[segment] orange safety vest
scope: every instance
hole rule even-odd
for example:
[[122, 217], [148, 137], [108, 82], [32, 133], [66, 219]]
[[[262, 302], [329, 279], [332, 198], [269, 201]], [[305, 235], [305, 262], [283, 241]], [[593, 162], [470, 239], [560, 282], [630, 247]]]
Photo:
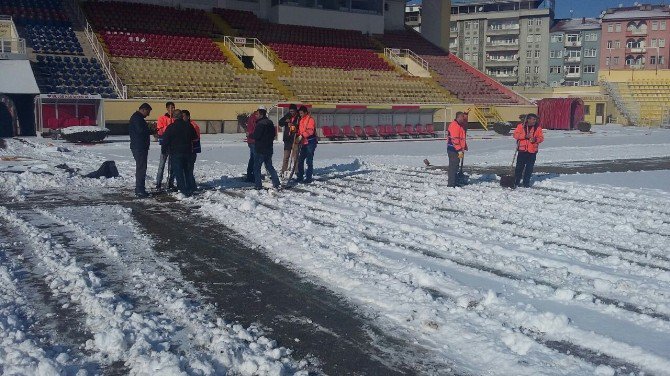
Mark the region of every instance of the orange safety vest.
[[468, 150], [466, 139], [466, 130], [458, 122], [454, 120], [449, 124], [448, 129], [447, 144], [448, 142], [448, 149], [458, 152]]
[[[543, 132], [541, 127], [539, 124], [533, 127], [526, 126], [525, 127], [523, 123], [519, 123], [516, 128], [513, 135], [518, 142], [518, 151], [533, 153], [537, 153], [539, 148], [539, 144], [544, 141]], [[535, 142], [530, 142], [530, 137], [535, 138]], [[526, 137], [528, 134], [528, 138]]]
[[166, 113], [158, 118], [157, 121], [157, 133], [160, 138], [163, 134], [169, 125], [170, 125], [175, 121]]
[[308, 138], [314, 136], [316, 133], [316, 127], [314, 119], [308, 114], [300, 119], [298, 132], [299, 136], [302, 136], [302, 144], [307, 146], [308, 142]]

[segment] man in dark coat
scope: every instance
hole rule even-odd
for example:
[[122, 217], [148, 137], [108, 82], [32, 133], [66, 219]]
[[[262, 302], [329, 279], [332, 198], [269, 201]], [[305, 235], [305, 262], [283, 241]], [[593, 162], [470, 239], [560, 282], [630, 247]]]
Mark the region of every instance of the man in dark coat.
[[176, 179], [178, 190], [184, 195], [189, 196], [193, 191], [194, 187], [192, 188], [188, 182], [188, 170], [189, 162], [192, 152], [193, 141], [197, 139], [197, 135], [195, 130], [190, 123], [184, 121], [180, 110], [175, 110], [173, 116], [175, 120], [167, 129], [163, 135], [162, 148], [163, 152], [169, 153], [169, 157], [172, 161], [172, 172]]
[[143, 103], [135, 113], [131, 117], [129, 121], [130, 148], [136, 163], [135, 182], [135, 195], [140, 198], [148, 196], [145, 186], [148, 153], [149, 149], [151, 132], [145, 119], [150, 113], [152, 109], [148, 103]]
[[267, 111], [264, 106], [260, 106], [258, 110], [259, 117], [256, 123], [255, 129], [252, 136], [254, 140], [255, 150], [254, 176], [255, 182], [255, 187], [258, 191], [262, 188], [261, 179], [261, 165], [265, 164], [266, 169], [270, 175], [274, 188], [279, 188], [280, 184], [278, 176], [276, 171], [272, 164], [273, 146], [273, 142], [276, 135], [276, 130], [274, 124], [267, 116]]
[[283, 175], [288, 169], [288, 164], [295, 141], [300, 118], [298, 114], [297, 107], [295, 104], [290, 104], [288, 113], [279, 120], [279, 127], [283, 129], [283, 136], [284, 152], [282, 165], [280, 175]]

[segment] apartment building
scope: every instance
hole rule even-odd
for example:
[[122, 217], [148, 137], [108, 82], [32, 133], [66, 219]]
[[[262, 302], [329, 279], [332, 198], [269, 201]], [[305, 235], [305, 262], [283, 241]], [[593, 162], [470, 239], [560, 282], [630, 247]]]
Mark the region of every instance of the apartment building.
[[600, 51], [600, 70], [642, 69], [646, 70], [665, 69], [670, 68], [669, 54], [670, 46], [670, 5], [653, 5], [644, 4], [631, 7], [612, 8], [605, 11], [602, 19]]
[[421, 8], [422, 8], [420, 0], [413, 0], [405, 4], [405, 25], [414, 29], [415, 31], [420, 32], [421, 22]]
[[600, 61], [601, 25], [598, 19], [592, 18], [580, 18], [576, 19], [567, 19], [555, 20], [554, 24], [550, 31], [548, 80], [551, 87], [564, 86], [593, 86], [597, 84]]
[[505, 85], [541, 86], [548, 85], [549, 32], [553, 15], [553, 1], [503, 0], [498, 1], [482, 0], [469, 1], [453, 0], [451, 10], [450, 35], [450, 51], [472, 65]]

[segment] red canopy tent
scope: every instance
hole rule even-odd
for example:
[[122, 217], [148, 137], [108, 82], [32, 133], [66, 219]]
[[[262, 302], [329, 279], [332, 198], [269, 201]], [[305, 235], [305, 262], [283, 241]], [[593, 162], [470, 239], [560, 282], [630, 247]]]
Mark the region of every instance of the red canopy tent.
[[540, 118], [540, 124], [546, 129], [560, 129], [569, 130], [576, 129], [579, 122], [584, 121], [584, 103], [582, 99], [578, 98], [549, 98], [538, 101], [538, 115]]

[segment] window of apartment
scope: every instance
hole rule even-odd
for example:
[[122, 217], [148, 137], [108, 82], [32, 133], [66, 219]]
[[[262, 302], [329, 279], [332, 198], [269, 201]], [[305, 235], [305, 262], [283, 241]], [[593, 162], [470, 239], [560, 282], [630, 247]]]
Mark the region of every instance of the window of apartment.
[[616, 23], [615, 26], [615, 31], [617, 32], [621, 32], [621, 23]]
[[551, 42], [553, 43], [562, 42], [563, 40], [563, 35], [561, 34], [553, 34], [555, 35], [551, 35]]
[[541, 34], [537, 34], [536, 36], [535, 34], [535, 42], [541, 42]]
[[556, 54], [557, 59], [558, 58], [562, 58], [563, 56], [563, 50], [558, 50]]
[[613, 42], [611, 41], [607, 41], [607, 48], [611, 49], [612, 47], [613, 49]]
[[526, 53], [526, 58], [531, 58], [532, 56], [532, 51], [530, 50], [529, 49]]
[[549, 53], [549, 57], [552, 58], [556, 58], [556, 52], [555, 50], [551, 50]]
[[473, 21], [473, 29], [479, 29], [479, 22], [477, 21]]
[[470, 53], [465, 53], [464, 56], [465, 60], [470, 60]]
[[473, 40], [472, 41], [473, 45], [478, 46], [479, 44], [479, 37], [475, 37], [471, 39]]
[[596, 49], [586, 49], [584, 52], [584, 57], [592, 57], [590, 58], [596, 57], [597, 51]]
[[666, 22], [665, 20], [661, 20], [660, 23], [660, 30], [666, 30]]
[[528, 66], [525, 67], [525, 72], [526, 74], [530, 74], [530, 69], [532, 69]]
[[581, 67], [577, 65], [578, 66], [566, 66], [565, 68], [565, 72], [568, 74], [580, 74], [581, 70]]
[[[585, 115], [589, 115], [590, 113], [590, 105], [584, 105], [584, 113]], [[586, 82], [589, 82], [587, 81], [582, 81], [586, 84]], [[591, 85], [584, 85], [586, 86], [590, 86]]]
[[625, 65], [633, 65], [635, 64], [635, 60], [633, 56], [627, 56], [625, 60]]
[[538, 18], [539, 19], [535, 19], [535, 24], [536, 26], [540, 26], [542, 23], [542, 19]]
[[613, 65], [619, 65], [619, 57], [614, 57], [613, 60]]
[[540, 52], [541, 52], [540, 50], [536, 50], [534, 54], [535, 59], [536, 58], [540, 58]]
[[585, 40], [588, 41], [596, 41], [598, 40], [597, 35], [597, 33], [589, 33], [585, 34]]
[[659, 65], [663, 65], [664, 63], [664, 56], [659, 56], [658, 59], [658, 63]]
[[652, 65], [656, 65], [656, 56], [650, 56], [650, 64]]
[[580, 41], [579, 34], [567, 34], [566, 40], [569, 42], [576, 42]]
[[609, 33], [613, 32], [613, 24], [608, 24], [608, 32], [611, 32]]
[[595, 73], [595, 65], [585, 65], [584, 68], [584, 73]]
[[528, 26], [532, 26], [533, 24], [533, 19], [528, 19], [527, 27]]
[[527, 41], [528, 43], [532, 43], [533, 41], [533, 35], [528, 35], [527, 37]]
[[471, 39], [469, 38], [465, 38], [464, 41], [464, 45], [469, 46], [471, 43]]
[[652, 21], [652, 30], [658, 30], [659, 26], [659, 25], [658, 21]]
[[539, 66], [535, 66], [537, 67], [534, 67], [534, 72], [535, 74], [539, 74]]
[[650, 40], [650, 46], [653, 47], [657, 47], [658, 45], [658, 40], [655, 38], [654, 38]]
[[569, 57], [581, 57], [581, 50], [566, 50], [566, 56]]
[[465, 30], [469, 30], [470, 28], [470, 22], [468, 21], [466, 22], [464, 22], [464, 28]]
[[604, 65], [609, 66], [610, 66], [610, 57], [606, 57], [606, 64]]
[[561, 72], [561, 66], [550, 66], [549, 74], [560, 74]]
[[665, 47], [665, 40], [666, 39], [662, 38], [658, 40], [658, 47], [663, 48]]
[[617, 40], [615, 41], [614, 42], [614, 48], [621, 48], [621, 41]]

